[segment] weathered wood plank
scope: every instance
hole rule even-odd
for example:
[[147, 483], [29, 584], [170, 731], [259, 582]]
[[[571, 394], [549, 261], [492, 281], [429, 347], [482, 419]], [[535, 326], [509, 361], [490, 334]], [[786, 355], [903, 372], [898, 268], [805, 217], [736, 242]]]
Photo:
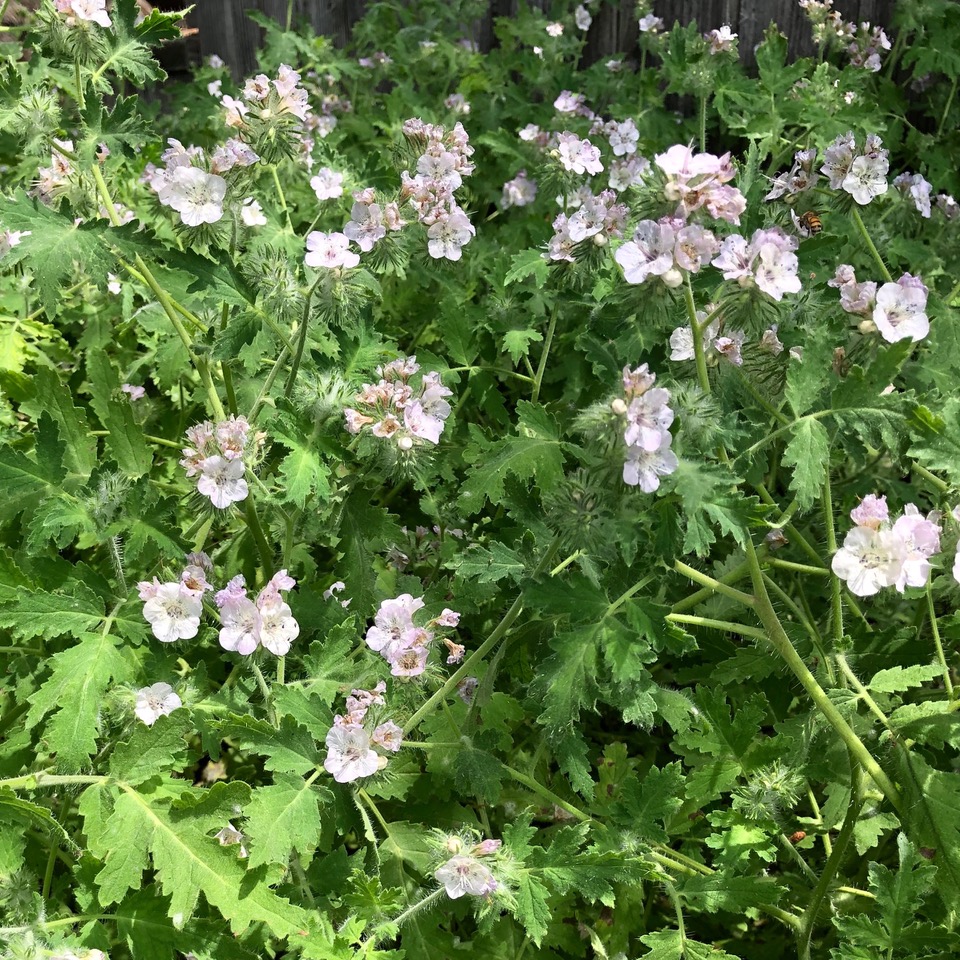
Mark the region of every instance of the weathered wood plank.
[[[695, 20], [702, 32], [728, 24], [739, 34], [741, 58], [749, 63], [770, 22], [776, 22], [788, 38], [790, 56], [803, 56], [815, 53], [810, 26], [796, 0], [657, 0], [655, 11], [669, 26], [676, 20], [685, 23]], [[258, 10], [284, 24], [288, 13], [288, 0], [199, 0], [189, 22], [200, 29], [200, 43], [204, 57], [217, 52], [227, 62], [238, 80], [257, 69], [256, 55], [263, 31], [246, 16], [249, 10]], [[584, 60], [591, 62], [634, 50], [638, 33], [634, 0], [609, 0], [592, 11], [593, 21], [588, 34]], [[367, 0], [293, 0], [292, 11], [294, 23], [305, 21], [340, 47], [348, 41], [353, 24], [363, 15]], [[859, 23], [889, 24], [895, 0], [845, 0], [840, 12]], [[486, 14], [473, 27], [473, 37], [484, 50], [495, 44], [494, 22], [497, 17], [515, 15], [520, 0], [489, 0]], [[547, 0], [532, 0], [529, 5], [547, 9]]]

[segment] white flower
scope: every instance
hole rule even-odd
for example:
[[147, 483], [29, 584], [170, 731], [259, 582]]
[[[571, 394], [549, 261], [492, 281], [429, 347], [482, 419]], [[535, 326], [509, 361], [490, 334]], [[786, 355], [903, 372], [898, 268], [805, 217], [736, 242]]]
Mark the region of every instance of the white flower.
[[219, 594], [216, 600], [221, 607], [221, 629], [219, 633], [219, 644], [225, 649], [246, 656], [254, 652], [259, 647], [261, 623], [260, 612], [252, 601], [245, 596], [239, 596], [222, 602]]
[[574, 14], [575, 23], [578, 28], [583, 31], [588, 30], [592, 22], [592, 17], [582, 4], [576, 7]]
[[836, 576], [847, 583], [848, 588], [857, 596], [863, 597], [875, 595], [881, 589], [895, 584], [900, 574], [905, 552], [903, 543], [892, 531], [857, 525], [847, 533], [843, 545], [834, 556], [831, 563], [831, 569]]
[[154, 636], [162, 642], [173, 642], [180, 639], [191, 639], [197, 635], [202, 611], [202, 594], [198, 594], [177, 581], [155, 585], [144, 597], [144, 590], [141, 586], [141, 597], [145, 599], [143, 613], [144, 617], [150, 624]]
[[641, 33], [657, 33], [664, 28], [664, 21], [651, 13], [638, 20], [638, 27]]
[[559, 37], [563, 32], [563, 24], [558, 22], [548, 23], [546, 27], [546, 31], [550, 37]]
[[435, 879], [443, 885], [448, 896], [452, 899], [457, 899], [466, 894], [477, 896], [485, 896], [496, 891], [498, 884], [489, 868], [479, 861], [469, 856], [459, 855], [453, 857], [435, 871]]
[[23, 237], [30, 236], [33, 231], [13, 231], [7, 230], [0, 233], [0, 258], [2, 258], [15, 246], [19, 245]]
[[297, 621], [292, 615], [291, 609], [285, 601], [274, 601], [261, 604], [260, 609], [261, 624], [259, 634], [261, 644], [269, 651], [277, 656], [285, 656], [289, 650], [293, 641], [298, 637], [300, 629]]
[[919, 281], [907, 282], [902, 278], [898, 283], [884, 283], [877, 292], [873, 316], [874, 323], [885, 340], [892, 343], [909, 337], [915, 342], [925, 338], [929, 332], [929, 321], [925, 311], [927, 300], [927, 289]]
[[229, 460], [218, 455], [206, 458], [199, 463], [200, 475], [197, 486], [198, 492], [210, 499], [213, 505], [219, 509], [226, 509], [231, 503], [243, 501], [248, 496], [248, 484], [243, 478], [245, 467], [242, 459]]
[[243, 201], [240, 213], [244, 224], [251, 227], [265, 225], [267, 221], [260, 204], [256, 199], [249, 197]]
[[801, 288], [801, 283], [797, 274], [798, 262], [796, 255], [773, 243], [763, 243], [759, 250], [759, 262], [756, 266], [755, 281], [759, 288], [777, 301], [781, 301], [784, 293], [798, 293]]
[[322, 167], [310, 181], [311, 187], [320, 201], [342, 197], [344, 175], [327, 167]]
[[628, 119], [622, 123], [611, 123], [608, 127], [608, 139], [614, 155], [621, 156], [634, 153], [639, 137], [639, 131], [632, 119]]
[[643, 492], [651, 493], [657, 490], [660, 484], [660, 477], [675, 472], [679, 464], [676, 456], [670, 448], [672, 440], [671, 434], [666, 430], [661, 436], [659, 448], [652, 451], [643, 449], [640, 445], [628, 445], [623, 471], [623, 479], [626, 484], [639, 487]]
[[56, 0], [56, 8], [58, 12], [67, 14], [67, 22], [70, 23], [72, 17], [84, 21], [97, 23], [101, 27], [108, 28], [113, 24], [106, 10], [106, 0]]
[[369, 736], [361, 726], [353, 724], [346, 724], [332, 727], [328, 732], [325, 742], [329, 752], [324, 761], [324, 768], [333, 775], [335, 782], [345, 783], [373, 775], [379, 769], [380, 759], [376, 752], [371, 749]]
[[146, 726], [152, 726], [160, 716], [168, 715], [178, 708], [182, 706], [182, 701], [170, 685], [164, 682], [158, 682], [151, 686], [138, 689], [135, 710], [136, 715]]
[[168, 171], [158, 190], [158, 198], [161, 204], [168, 206], [180, 213], [182, 222], [189, 226], [218, 222], [223, 217], [223, 201], [227, 187], [226, 181], [221, 177], [191, 166], [178, 166], [172, 172]]
[[603, 168], [600, 158], [600, 151], [587, 139], [582, 140], [572, 133], [564, 132], [558, 135], [558, 152], [561, 164], [568, 171], [579, 174], [588, 173], [592, 175], [601, 173]]
[[394, 753], [401, 749], [403, 733], [402, 728], [392, 721], [388, 720], [376, 727], [371, 737], [372, 742], [384, 749]]
[[359, 255], [349, 250], [349, 238], [343, 233], [337, 232], [328, 234], [316, 231], [310, 233], [306, 239], [307, 252], [304, 262], [309, 266], [331, 269], [339, 267], [348, 268], [356, 267], [360, 260]]
[[460, 260], [462, 256], [462, 246], [466, 245], [475, 234], [475, 229], [464, 212], [457, 207], [450, 215], [438, 221], [428, 228], [428, 253], [435, 259], [445, 258], [454, 261]]
[[886, 177], [889, 167], [888, 158], [882, 154], [875, 157], [865, 156], [860, 156], [853, 160], [849, 170], [841, 183], [842, 189], [851, 194], [856, 202], [861, 205], [867, 205], [874, 197], [886, 193], [888, 186]]

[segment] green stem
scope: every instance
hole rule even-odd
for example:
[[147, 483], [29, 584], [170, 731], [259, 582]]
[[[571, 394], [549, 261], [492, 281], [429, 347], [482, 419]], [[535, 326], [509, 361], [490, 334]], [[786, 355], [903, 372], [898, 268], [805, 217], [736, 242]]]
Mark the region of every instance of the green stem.
[[[712, 586], [707, 586], [686, 597], [674, 604], [671, 608], [671, 613], [680, 613], [693, 608], [710, 598], [715, 592]], [[749, 576], [749, 564], [745, 561], [729, 571], [716, 581], [725, 585], [731, 584]]]
[[110, 778], [106, 776], [66, 775], [58, 775], [50, 774], [45, 771], [38, 771], [12, 778], [0, 779], [0, 788], [32, 790], [58, 786], [85, 784], [101, 784], [109, 782]]
[[384, 830], [388, 838], [391, 834], [389, 825], [380, 812], [374, 801], [362, 787], [357, 787], [357, 793], [366, 804]]
[[917, 462], [913, 462], [911, 467], [913, 471], [932, 485], [941, 493], [947, 493], [950, 489], [950, 485]]
[[869, 251], [880, 269], [881, 274], [886, 282], [893, 282], [892, 277], [885, 263], [867, 230], [858, 208], [855, 205], [852, 209], [853, 219]]
[[826, 671], [828, 681], [831, 686], [835, 685], [835, 673], [821, 636], [814, 623], [812, 615], [806, 616], [795, 601], [772, 579], [764, 572], [764, 584], [773, 591], [795, 616], [810, 638]]
[[248, 417], [251, 423], [255, 422], [257, 415], [264, 404], [269, 393], [289, 353], [288, 349], [284, 347], [272, 367], [254, 404]]
[[789, 424], [789, 418], [776, 408], [756, 389], [742, 369], [738, 367], [733, 367], [738, 375], [741, 384], [762, 409], [781, 424]]
[[[514, 601], [501, 620], [481, 646], [477, 648], [447, 680], [409, 719], [404, 725], [403, 732], [405, 736], [448, 695], [456, 686], [500, 641], [506, 634], [523, 609], [523, 594], [521, 593]], [[559, 537], [549, 545], [540, 561], [530, 576], [530, 581], [534, 579], [548, 568], [559, 545]]]
[[264, 700], [264, 704], [268, 712], [271, 724], [277, 725], [270, 689], [259, 666], [255, 661], [251, 660], [251, 667]]
[[700, 98], [699, 109], [699, 149], [702, 154], [706, 149], [706, 128], [707, 110], [709, 94], [702, 94]]
[[799, 960], [811, 960], [811, 939], [823, 901], [840, 866], [854, 832], [863, 802], [861, 795], [861, 776], [860, 765], [851, 754], [851, 786], [850, 803], [840, 832], [818, 882], [814, 889], [802, 919], [798, 936]]
[[[691, 567], [679, 560], [674, 561], [674, 570], [699, 583], [740, 603], [752, 608], [756, 603], [755, 597], [738, 590]], [[753, 567], [747, 566], [752, 571]]]
[[589, 822], [592, 818], [588, 815], [560, 797], [531, 777], [511, 767], [503, 765], [502, 770], [515, 781], [525, 786], [550, 804], [562, 809], [580, 822]]
[[[828, 456], [825, 470], [822, 495], [825, 527], [828, 552], [832, 558], [837, 553], [837, 546], [831, 488], [830, 465]], [[831, 604], [831, 618], [835, 645], [840, 645], [844, 635], [842, 593], [840, 578], [830, 570]]]
[[703, 342], [696, 316], [696, 310], [691, 281], [689, 272], [685, 271], [684, 297], [691, 329], [698, 381], [703, 392], [708, 395], [711, 391]]
[[926, 596], [932, 633], [938, 658], [942, 668], [945, 687], [949, 701], [955, 700], [955, 695], [949, 667], [946, 659], [938, 627], [937, 618], [932, 593], [931, 583], [928, 578], [926, 590]]
[[849, 665], [845, 655], [839, 653], [835, 655], [838, 666], [846, 679], [851, 685], [872, 713], [891, 733], [895, 733], [887, 717], [874, 700], [867, 689], [861, 682]]
[[686, 624], [711, 628], [752, 637], [756, 639], [766, 639], [766, 633], [761, 629], [734, 622], [720, 620], [691, 615], [677, 614], [667, 614], [665, 619], [671, 622]]
[[897, 811], [902, 811], [902, 798], [899, 791], [830, 699], [799, 655], [783, 628], [767, 594], [762, 572], [752, 542], [748, 540], [746, 546], [756, 600], [756, 612], [767, 632], [770, 643], [787, 664], [825, 718], [831, 725], [847, 746], [851, 753], [871, 777]]
[[273, 559], [273, 554], [265, 535], [251, 494], [249, 492], [245, 505], [245, 519], [249, 530], [256, 544], [263, 567], [265, 579], [272, 575]]
[[685, 946], [686, 942], [685, 926], [680, 898], [673, 884], [664, 880], [664, 886], [674, 907], [677, 920], [680, 943], [680, 956], [686, 956]]
[[557, 575], [565, 569], [583, 554], [582, 550], [578, 549], [567, 557], [559, 564], [550, 571], [549, 576], [553, 577]]
[[276, 164], [270, 164], [269, 167], [280, 205], [285, 217], [288, 229], [292, 230], [292, 224], [282, 185], [279, 179]]
[[958, 77], [955, 76], [952, 82], [949, 94], [938, 126], [936, 138], [941, 139], [947, 122], [950, 109], [957, 91], [958, 83]]
[[532, 395], [532, 403], [538, 402], [540, 392], [550, 350], [555, 331], [559, 309], [557, 304], [553, 310], [550, 318], [542, 352], [534, 380]]
[[290, 398], [305, 348], [309, 323], [310, 306], [315, 290], [321, 281], [323, 274], [319, 274], [309, 289], [305, 299], [295, 356], [284, 390], [284, 398]]
[[282, 686], [285, 682], [285, 656], [279, 656], [277, 662], [276, 683]]
[[815, 872], [811, 869], [790, 840], [785, 834], [780, 834], [779, 839], [781, 846], [788, 855], [800, 868], [802, 873], [812, 882], [816, 884], [817, 878]]
[[780, 559], [771, 557], [765, 561], [767, 565], [780, 569], [787, 570], [812, 576], [827, 577], [831, 575], [829, 570], [823, 567], [818, 567]]
[[433, 892], [423, 899], [413, 904], [396, 917], [389, 922], [391, 926], [399, 926], [411, 916], [416, 913], [427, 908], [435, 902], [445, 895], [445, 889], [441, 887]]
[[81, 76], [81, 69], [79, 59], [74, 62], [74, 71], [77, 96], [77, 103], [81, 111], [85, 111], [85, 96]]

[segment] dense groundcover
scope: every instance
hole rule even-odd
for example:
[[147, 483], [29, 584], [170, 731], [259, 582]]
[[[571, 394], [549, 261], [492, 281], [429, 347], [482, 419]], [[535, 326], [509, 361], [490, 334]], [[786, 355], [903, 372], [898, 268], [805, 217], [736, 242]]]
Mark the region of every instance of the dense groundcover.
[[48, 0], [0, 49], [0, 430], [0, 951], [19, 960], [407, 957], [908, 960], [960, 953], [960, 792], [957, 670], [960, 486], [959, 147], [960, 6], [939, 1], [900, 3], [887, 34], [811, 1], [803, 4], [820, 56], [788, 63], [785, 38], [772, 26], [745, 70], [730, 30], [665, 24], [641, 6], [639, 48], [585, 67], [580, 58], [596, 3], [501, 19], [490, 54], [463, 38], [469, 3], [374, 4], [344, 52], [308, 32], [268, 25], [260, 75], [237, 84], [219, 57], [148, 102], [135, 92], [162, 79], [152, 51], [179, 32], [176, 15], [140, 12], [134, 0]]

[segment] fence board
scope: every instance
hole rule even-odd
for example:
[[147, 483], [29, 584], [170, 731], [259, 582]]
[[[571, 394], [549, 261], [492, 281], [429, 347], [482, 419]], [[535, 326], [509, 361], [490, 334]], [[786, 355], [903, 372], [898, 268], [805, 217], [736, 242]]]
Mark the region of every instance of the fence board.
[[[772, 20], [788, 38], [791, 57], [815, 53], [810, 28], [796, 0], [658, 0], [654, 11], [670, 25], [676, 20], [686, 24], [695, 19], [703, 31], [729, 24], [739, 34], [741, 58], [750, 63], [754, 49]], [[259, 10], [280, 22], [286, 22], [288, 0], [199, 0], [188, 22], [199, 28], [200, 48], [204, 57], [217, 53], [227, 62], [238, 80], [257, 71], [256, 55], [263, 31], [246, 16], [249, 10]], [[634, 49], [638, 34], [634, 0], [607, 0], [593, 11], [593, 22], [588, 34], [584, 57], [590, 62]], [[367, 0], [293, 0], [293, 22], [308, 21], [317, 32], [329, 36], [338, 47], [347, 43], [352, 26], [363, 14]], [[852, 21], [889, 24], [895, 0], [844, 0], [840, 11]], [[475, 27], [474, 37], [483, 49], [489, 49], [495, 41], [493, 22], [497, 17], [514, 15], [520, 0], [489, 0], [486, 16]], [[544, 8], [549, 7], [547, 0], [535, 0], [529, 5]]]

